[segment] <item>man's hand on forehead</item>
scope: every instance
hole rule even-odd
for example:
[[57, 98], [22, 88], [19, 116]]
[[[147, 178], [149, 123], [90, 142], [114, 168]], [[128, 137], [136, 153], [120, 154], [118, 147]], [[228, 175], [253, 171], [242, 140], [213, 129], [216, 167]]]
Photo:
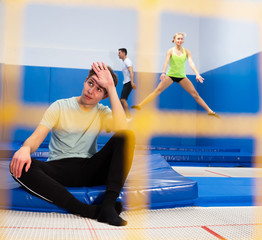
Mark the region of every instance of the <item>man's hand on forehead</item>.
[[92, 64], [92, 68], [96, 74], [97, 78], [96, 80], [97, 84], [101, 86], [101, 87], [106, 89], [106, 90], [110, 87], [114, 86], [114, 84], [112, 76], [107, 67], [104, 63], [97, 62], [97, 65], [95, 62]]

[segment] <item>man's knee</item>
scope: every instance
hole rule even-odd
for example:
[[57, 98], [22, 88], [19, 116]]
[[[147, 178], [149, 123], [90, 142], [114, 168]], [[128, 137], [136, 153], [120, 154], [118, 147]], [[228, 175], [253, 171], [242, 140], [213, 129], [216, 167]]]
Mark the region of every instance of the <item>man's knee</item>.
[[127, 102], [126, 99], [122, 98], [120, 100], [122, 104], [125, 104]]
[[130, 141], [135, 142], [135, 135], [133, 131], [128, 129], [123, 129], [125, 130], [121, 130], [117, 131], [115, 135], [118, 136], [129, 139]]
[[120, 139], [121, 143], [121, 144], [124, 148], [124, 152], [129, 156], [133, 155], [135, 147], [135, 135], [133, 131], [126, 129], [124, 130], [120, 130], [116, 132], [115, 136]]
[[[19, 180], [24, 181], [33, 181], [33, 180], [38, 178], [39, 170], [39, 165], [42, 163], [40, 160], [37, 160], [32, 158], [32, 161], [29, 169], [27, 170], [29, 171], [25, 171], [26, 165], [24, 165], [22, 170], [21, 177], [20, 176]], [[40, 164], [38, 163], [40, 162]]]
[[120, 136], [122, 140], [123, 146], [123, 153], [124, 153], [123, 157], [124, 157], [123, 159], [125, 163], [125, 169], [128, 173], [130, 170], [131, 166], [133, 162], [134, 153], [135, 147], [135, 135], [133, 131], [129, 130], [121, 130], [117, 132], [118, 136]]

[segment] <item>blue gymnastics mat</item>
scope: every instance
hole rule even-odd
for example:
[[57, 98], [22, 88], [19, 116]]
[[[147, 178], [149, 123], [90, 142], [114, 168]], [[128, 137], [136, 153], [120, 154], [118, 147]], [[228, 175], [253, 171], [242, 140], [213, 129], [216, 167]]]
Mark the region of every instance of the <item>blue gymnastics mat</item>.
[[232, 178], [218, 177], [190, 177], [191, 180], [198, 182], [198, 192], [199, 196], [194, 202], [194, 206], [209, 207], [218, 207], [241, 206], [252, 206], [256, 205], [255, 201], [256, 197], [256, 178], [249, 178], [245, 177], [245, 178], [236, 177]]
[[[163, 157], [159, 154], [155, 154], [153, 155], [140, 155], [135, 157], [127, 182], [120, 194], [119, 199], [127, 210], [145, 208], [152, 208], [150, 209], [177, 207], [192, 205], [194, 200], [198, 197], [198, 189], [197, 182], [189, 179], [179, 174], [173, 170]], [[0, 202], [0, 208], [28, 211], [61, 212], [65, 212], [66, 211], [29, 193], [20, 187], [14, 187], [16, 183], [10, 175], [9, 183], [11, 180], [12, 189], [8, 189], [9, 197], [9, 203], [7, 206], [4, 202]], [[96, 204], [102, 201], [105, 191], [105, 186], [99, 186], [95, 187], [90, 187], [68, 188], [71, 193], [78, 199], [83, 202], [90, 204], [94, 203]], [[131, 205], [127, 203], [127, 193], [132, 199], [136, 199], [136, 203]], [[0, 161], [0, 166], [3, 166], [7, 172], [7, 168], [9, 161]], [[146, 173], [141, 166], [144, 165], [145, 161], [148, 166], [148, 170]], [[146, 204], [142, 199], [147, 199]], [[138, 180], [137, 176], [141, 177]], [[42, 157], [44, 155], [39, 153]]]

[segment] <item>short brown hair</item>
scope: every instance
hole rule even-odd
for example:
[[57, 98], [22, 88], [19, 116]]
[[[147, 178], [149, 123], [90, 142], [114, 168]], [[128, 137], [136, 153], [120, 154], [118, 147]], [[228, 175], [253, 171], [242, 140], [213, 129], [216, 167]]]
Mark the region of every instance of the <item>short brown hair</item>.
[[127, 55], [127, 49], [125, 48], [120, 48], [117, 50], [125, 53], [125, 55]]
[[[117, 86], [118, 82], [118, 78], [116, 74], [114, 72], [110, 66], [107, 66], [108, 69], [111, 74], [112, 77], [114, 82], [115, 88]], [[87, 79], [88, 79], [95, 74], [96, 74], [95, 71], [91, 68], [87, 77]]]

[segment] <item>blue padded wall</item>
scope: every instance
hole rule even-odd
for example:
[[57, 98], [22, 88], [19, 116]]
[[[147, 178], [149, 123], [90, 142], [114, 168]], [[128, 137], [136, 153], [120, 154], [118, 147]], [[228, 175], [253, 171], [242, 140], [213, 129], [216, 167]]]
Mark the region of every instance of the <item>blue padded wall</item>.
[[24, 67], [23, 68], [23, 85], [22, 98], [22, 102], [26, 103], [35, 104], [45, 104], [49, 103], [50, 97], [50, 68], [48, 67], [40, 67], [26, 66]]
[[[187, 93], [178, 83], [174, 82], [171, 86], [166, 89], [159, 97], [159, 101], [158, 105], [159, 109], [172, 110], [186, 110], [195, 111], [197, 107], [197, 104], [192, 97], [192, 96]], [[194, 78], [194, 76], [187, 76], [192, 82], [195, 87], [196, 88], [197, 88], [197, 84]]]
[[[210, 71], [202, 74], [205, 79], [204, 84], [196, 83], [195, 76], [188, 76], [198, 91], [200, 95], [207, 103], [211, 108], [219, 113], [257, 113], [260, 107], [259, 88], [259, 74], [258, 69], [260, 53], [258, 53], [246, 58]], [[30, 66], [24, 66], [23, 71], [23, 88], [21, 92], [22, 100], [23, 104], [43, 104], [48, 105], [58, 99], [80, 95], [82, 90], [83, 83], [90, 70], [84, 69], [78, 69]], [[252, 139], [207, 138], [172, 136], [173, 137], [162, 136], [161, 140], [153, 139], [151, 144], [157, 145], [192, 146], [209, 146], [222, 147], [226, 146], [229, 148], [236, 147], [244, 151], [252, 152], [254, 143]], [[159, 96], [158, 103], [159, 109], [168, 110], [203, 111], [189, 94], [176, 83], [174, 83]], [[30, 135], [33, 130], [20, 127], [15, 129], [12, 141], [24, 141]], [[122, 88], [123, 75], [121, 71], [116, 71], [119, 81], [117, 88], [118, 95], [120, 96]], [[133, 91], [128, 100], [130, 106], [136, 103], [136, 91]], [[99, 139], [100, 143], [105, 143], [108, 137], [103, 136]], [[109, 98], [101, 102], [110, 106]]]
[[50, 69], [51, 74], [50, 83], [50, 103], [52, 103], [57, 100], [60, 99], [65, 98], [69, 98], [73, 96], [80, 96], [81, 94], [84, 82], [87, 76], [89, 71], [88, 70], [78, 69], [53, 68]]
[[[260, 107], [259, 90], [259, 59], [260, 54], [256, 54], [246, 58], [202, 74], [206, 81], [202, 88], [198, 88], [200, 95], [205, 96], [205, 100], [212, 108], [218, 112], [231, 113], [257, 113]], [[199, 107], [198, 105], [198, 110], [203, 110]]]

